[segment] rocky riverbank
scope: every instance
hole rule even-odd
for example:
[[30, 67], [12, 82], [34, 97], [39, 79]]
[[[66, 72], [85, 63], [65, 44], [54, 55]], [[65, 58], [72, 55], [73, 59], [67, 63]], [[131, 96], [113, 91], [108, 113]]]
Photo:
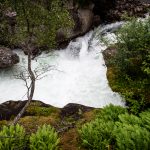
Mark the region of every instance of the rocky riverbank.
[[[71, 40], [78, 37], [83, 35], [99, 24], [106, 22], [114, 22], [120, 20], [122, 20], [122, 16], [126, 15], [131, 16], [143, 17], [150, 7], [150, 3], [146, 1], [140, 0], [112, 0], [114, 1], [106, 0], [90, 0], [82, 4], [82, 5], [75, 0], [68, 0], [65, 6], [70, 13], [72, 20], [74, 20], [74, 26], [73, 26], [69, 28], [61, 28], [57, 30], [56, 36], [57, 46], [60, 48], [67, 46], [70, 41]], [[3, 47], [0, 47], [0, 68], [5, 68], [10, 67], [19, 62], [19, 57], [15, 54], [13, 54], [11, 50], [6, 48], [4, 48], [4, 46], [14, 48], [14, 46], [17, 47], [22, 47], [23, 50], [23, 45], [11, 45], [12, 39], [10, 43], [6, 35], [1, 37], [0, 40], [0, 45], [3, 45]], [[11, 35], [12, 37], [17, 34], [17, 25], [18, 23], [16, 17], [17, 17], [17, 13], [13, 11], [7, 10], [7, 8], [4, 9], [0, 11], [2, 15], [0, 18], [2, 21], [1, 25], [4, 33], [4, 28], [7, 32], [6, 33]], [[42, 51], [39, 49], [41, 48], [36, 45], [32, 45], [31, 51], [34, 56], [38, 55]], [[6, 29], [3, 26], [3, 21], [7, 24]], [[47, 47], [45, 44], [45, 49], [47, 49]]]
[[[39, 101], [32, 101], [32, 102], [24, 114], [24, 116], [20, 119], [18, 123], [23, 126], [26, 130], [26, 133], [30, 135], [32, 133], [37, 131], [38, 127], [45, 124], [49, 124], [54, 127], [59, 134], [61, 141], [60, 139], [61, 144], [60, 145], [62, 149], [66, 150], [70, 149], [72, 150], [76, 150], [78, 146], [78, 127], [85, 123], [90, 121], [95, 117], [96, 109], [77, 104], [69, 104], [62, 108], [56, 108], [52, 106], [43, 103]], [[0, 126], [4, 125], [8, 125], [13, 119], [16, 115], [23, 107], [25, 105], [26, 101], [9, 101], [0, 105]]]

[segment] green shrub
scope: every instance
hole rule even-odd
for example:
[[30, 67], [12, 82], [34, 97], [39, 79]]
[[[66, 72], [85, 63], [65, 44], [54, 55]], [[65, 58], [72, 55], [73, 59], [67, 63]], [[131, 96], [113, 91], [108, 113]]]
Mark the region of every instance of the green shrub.
[[111, 104], [107, 106], [102, 109], [103, 110], [98, 111], [97, 116], [97, 117], [105, 120], [106, 121], [116, 121], [120, 118], [117, 117], [119, 116], [117, 115], [124, 114], [127, 112], [127, 109], [120, 106], [115, 106]]
[[119, 115], [119, 122], [132, 125], [137, 125], [142, 126], [142, 122], [141, 118], [138, 117], [134, 115], [130, 114], [126, 114], [128, 113]]
[[108, 148], [112, 141], [112, 132], [114, 127], [114, 123], [111, 121], [109, 121], [107, 122], [101, 119], [96, 119], [96, 120], [90, 123], [88, 123], [84, 125], [83, 126], [79, 131], [80, 137], [82, 144], [82, 146], [88, 149], [94, 150], [98, 150], [103, 149], [101, 150], [107, 149], [108, 149]]
[[150, 108], [149, 110], [144, 112], [140, 113], [140, 115], [143, 125], [146, 129], [150, 131]]
[[[114, 90], [121, 93], [124, 97], [129, 107], [130, 112], [137, 114], [147, 108], [148, 104], [150, 104], [150, 98], [149, 100], [150, 90], [150, 78], [150, 16], [149, 18], [145, 20], [145, 21], [134, 18], [128, 22], [116, 33], [118, 43], [117, 41], [116, 47], [117, 51], [114, 55], [110, 60], [111, 67], [115, 70], [114, 73], [116, 73], [114, 78], [112, 79], [116, 81], [114, 81], [110, 83]], [[111, 74], [111, 76], [114, 75], [114, 74]], [[109, 79], [112, 77], [108, 77]]]
[[38, 128], [38, 131], [34, 134], [31, 135], [30, 140], [30, 149], [33, 150], [56, 150], [58, 149], [59, 139], [57, 134], [54, 130], [54, 128], [52, 128], [49, 124], [48, 126], [44, 125], [43, 126]]
[[123, 74], [124, 73], [134, 78], [136, 74], [136, 76], [140, 76], [147, 72], [143, 72], [144, 69], [142, 69], [144, 61], [145, 62], [149, 62], [148, 58], [149, 54], [150, 46], [150, 18], [144, 22], [137, 19], [134, 19], [130, 22], [126, 23], [126, 25], [119, 30], [117, 36], [117, 40], [118, 52], [115, 58], [116, 61], [115, 62], [117, 66], [122, 73]]
[[115, 149], [120, 150], [149, 150], [150, 144], [150, 132], [149, 132], [144, 128], [141, 127], [137, 125], [132, 125], [124, 123], [117, 123], [117, 125], [113, 132], [115, 137]]
[[128, 114], [126, 108], [122, 108], [118, 106], [116, 106], [110, 105], [99, 111], [98, 112], [97, 118], [93, 121], [89, 123], [84, 124], [80, 130], [79, 128], [79, 136], [81, 140], [81, 145], [85, 148], [91, 150], [102, 150], [109, 149], [111, 146], [111, 149], [126, 150], [140, 150], [142, 149], [147, 150], [150, 146], [150, 120], [149, 115], [150, 117], [150, 111], [146, 111], [140, 114], [140, 117], [136, 116], [132, 114]]
[[23, 127], [19, 125], [15, 125], [17, 126], [12, 126], [6, 127], [8, 126], [3, 126], [2, 130], [0, 132], [0, 150], [9, 150], [24, 149], [22, 148], [26, 145], [25, 132], [25, 131]]

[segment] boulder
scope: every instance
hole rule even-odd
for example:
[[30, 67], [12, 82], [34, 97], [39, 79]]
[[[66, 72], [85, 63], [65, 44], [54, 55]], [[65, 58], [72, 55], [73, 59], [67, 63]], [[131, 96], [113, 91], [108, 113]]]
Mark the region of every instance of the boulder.
[[4, 68], [11, 67], [15, 64], [19, 62], [19, 56], [13, 52], [12, 51], [12, 50], [8, 48], [0, 47], [0, 68]]
[[[34, 100], [33, 99], [28, 108], [31, 106], [37, 106], [41, 108], [52, 108], [50, 109], [54, 110], [58, 109], [58, 111], [60, 114], [61, 119], [65, 118], [66, 117], [74, 117], [72, 118], [77, 119], [81, 117], [82, 113], [89, 111], [94, 109], [95, 108], [85, 106], [78, 104], [74, 104], [72, 103], [68, 104], [62, 108], [57, 108], [50, 105], [44, 103], [40, 101]], [[0, 120], [9, 120], [13, 118], [20, 112], [25, 105], [27, 101], [8, 101], [1, 104], [0, 105]], [[22, 115], [25, 116], [33, 116], [36, 114], [29, 112], [31, 111], [24, 111], [26, 112]], [[34, 113], [34, 110], [33, 111]]]
[[94, 8], [94, 4], [92, 3], [90, 3], [84, 7], [80, 7], [79, 5], [70, 3], [67, 6], [69, 10], [73, 20], [74, 20], [74, 26], [72, 28], [68, 28], [66, 29], [62, 28], [57, 31], [56, 39], [59, 44], [59, 46], [63, 43], [67, 41], [69, 42], [71, 40], [83, 35], [87, 32], [93, 27], [93, 23], [97, 24], [97, 22], [100, 22], [100, 18], [98, 17], [94, 17], [93, 8]]
[[148, 8], [150, 8], [150, 4], [149, 0], [115, 0], [115, 7], [111, 9], [106, 13], [105, 18], [106, 20], [110, 22], [115, 21], [121, 20], [124, 15], [130, 16], [130, 17], [134, 16], [139, 17], [144, 17], [144, 16], [147, 12]]

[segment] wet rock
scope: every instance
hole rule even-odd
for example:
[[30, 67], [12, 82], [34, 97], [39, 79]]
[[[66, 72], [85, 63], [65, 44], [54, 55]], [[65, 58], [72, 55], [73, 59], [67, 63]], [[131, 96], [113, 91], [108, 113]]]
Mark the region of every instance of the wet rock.
[[[8, 120], [15, 117], [21, 110], [25, 105], [27, 101], [9, 101], [5, 102], [1, 104], [0, 105], [0, 120]], [[38, 105], [38, 107], [47, 107], [45, 108], [50, 107], [54, 107], [52, 106], [51, 106], [39, 101], [32, 101], [32, 106], [34, 105]], [[30, 112], [27, 112], [27, 110], [24, 114], [24, 116], [30, 116]]]
[[73, 20], [74, 20], [74, 26], [71, 28], [67, 28], [67, 29], [62, 28], [57, 31], [56, 38], [58, 44], [58, 48], [60, 45], [64, 45], [62, 43], [66, 42], [67, 41], [71, 41], [71, 40], [83, 35], [87, 32], [90, 31], [94, 24], [96, 24], [99, 20], [100, 22], [100, 18], [96, 17], [94, 17], [93, 8], [94, 8], [94, 4], [92, 3], [90, 3], [84, 7], [80, 7], [77, 3], [74, 4], [70, 2], [67, 6], [68, 10], [69, 10]]
[[117, 49], [114, 45], [114, 47], [108, 47], [105, 51], [104, 49], [103, 54], [106, 66], [110, 65], [109, 64], [110, 57], [111, 58], [112, 58], [116, 55], [117, 51]]
[[16, 54], [10, 49], [2, 47], [0, 47], [0, 68], [4, 68], [11, 67], [15, 64], [19, 63], [19, 56]]
[[[30, 105], [29, 107], [32, 106], [43, 108], [48, 108], [52, 110], [52, 112], [58, 113], [59, 111], [61, 119], [68, 117], [73, 117], [75, 119], [79, 119], [84, 112], [88, 111], [93, 110], [93, 108], [84, 106], [83, 105], [75, 104], [69, 104], [62, 108], [57, 108], [50, 105], [44, 103], [40, 101], [33, 100]], [[21, 110], [25, 105], [27, 101], [8, 101], [1, 104], [0, 105], [0, 120], [9, 120], [15, 117]], [[29, 111], [26, 111], [23, 116], [34, 116], [34, 113]], [[36, 113], [35, 117], [37, 115]]]
[[[35, 57], [41, 54], [41, 51], [39, 47], [35, 46], [31, 46], [30, 48], [32, 56]], [[28, 50], [26, 48], [25, 49], [23, 45], [22, 47], [25, 55], [28, 55]]]
[[67, 105], [61, 109], [61, 116], [62, 118], [69, 117], [74, 117], [72, 118], [77, 119], [81, 117], [82, 113], [87, 112], [85, 111], [89, 111], [93, 109], [92, 107], [88, 107], [83, 105], [71, 103]]
[[150, 8], [150, 3], [145, 0], [116, 0], [115, 3], [115, 7], [111, 9], [107, 12], [105, 16], [106, 16], [105, 19], [110, 22], [115, 21], [121, 20], [122, 18], [125, 14], [131, 17], [133, 16], [140, 17], [144, 17], [145, 13], [147, 13], [147, 9]]
[[0, 105], [0, 120], [8, 120], [17, 115], [24, 106], [26, 102], [27, 101], [9, 101], [7, 102], [6, 102]]

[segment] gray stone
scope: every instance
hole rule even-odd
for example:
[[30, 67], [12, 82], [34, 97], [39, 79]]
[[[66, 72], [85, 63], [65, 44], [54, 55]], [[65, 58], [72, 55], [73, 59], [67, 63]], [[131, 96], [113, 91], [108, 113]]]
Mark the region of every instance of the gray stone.
[[0, 47], [0, 68], [4, 68], [11, 67], [15, 64], [19, 62], [19, 56], [13, 52], [12, 51], [12, 50], [8, 48]]

